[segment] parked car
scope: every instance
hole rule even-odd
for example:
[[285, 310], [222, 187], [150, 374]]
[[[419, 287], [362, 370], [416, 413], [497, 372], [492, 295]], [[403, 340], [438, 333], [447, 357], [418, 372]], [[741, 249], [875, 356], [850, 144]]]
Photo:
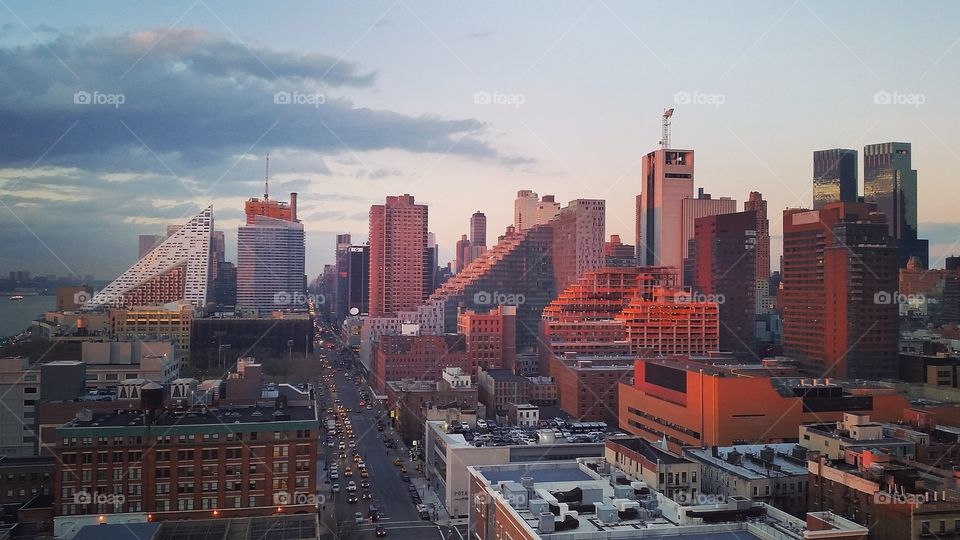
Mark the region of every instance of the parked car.
[[354, 516], [355, 520], [355, 523], [362, 523], [365, 521], [361, 512], [355, 512]]
[[486, 420], [482, 419], [478, 419], [476, 422], [477, 429], [478, 428], [486, 429], [488, 426]]

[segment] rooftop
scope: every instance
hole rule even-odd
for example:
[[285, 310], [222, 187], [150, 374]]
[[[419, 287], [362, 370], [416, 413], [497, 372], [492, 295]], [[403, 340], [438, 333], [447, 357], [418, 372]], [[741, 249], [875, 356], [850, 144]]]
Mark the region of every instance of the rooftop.
[[619, 445], [639, 454], [649, 461], [655, 463], [678, 464], [687, 463], [688, 460], [678, 457], [640, 437], [616, 437], [606, 439], [607, 446], [614, 445]]
[[[256, 405], [244, 407], [222, 407], [218, 408], [196, 407], [188, 409], [160, 409], [151, 425], [156, 426], [191, 426], [241, 424], [255, 424], [274, 421], [309, 421], [316, 420], [316, 414], [313, 408], [308, 406], [290, 406], [280, 409], [269, 406]], [[114, 412], [105, 413], [101, 412], [93, 413], [86, 417], [81, 415], [66, 423], [62, 428], [121, 427], [145, 426], [145, 413], [141, 410], [118, 410]]]
[[725, 470], [747, 480], [794, 476], [806, 476], [808, 472], [806, 458], [806, 449], [794, 443], [783, 443], [779, 444], [755, 445], [739, 445], [706, 449], [698, 448], [688, 448], [683, 451], [691, 458]]
[[638, 481], [614, 482], [611, 478], [611, 465], [600, 458], [581, 458], [574, 461], [522, 463], [469, 467], [468, 471], [485, 485], [488, 496], [495, 501], [501, 501], [511, 516], [528, 535], [550, 540], [651, 538], [664, 536], [714, 540], [763, 538], [802, 539], [805, 529], [803, 521], [765, 504], [734, 496], [724, 503], [692, 506], [684, 506], [649, 488], [646, 483]]

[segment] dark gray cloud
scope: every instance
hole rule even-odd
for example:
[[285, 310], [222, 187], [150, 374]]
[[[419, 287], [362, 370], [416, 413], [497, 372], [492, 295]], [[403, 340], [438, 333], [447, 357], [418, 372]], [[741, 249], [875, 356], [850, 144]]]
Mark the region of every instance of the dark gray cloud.
[[412, 117], [389, 111], [358, 107], [342, 94], [350, 88], [373, 86], [377, 75], [352, 63], [322, 54], [295, 54], [266, 49], [252, 49], [193, 28], [103, 36], [80, 33], [61, 33], [47, 45], [0, 48], [0, 124], [0, 165], [29, 164], [47, 151], [44, 162], [98, 168], [106, 162], [131, 166], [140, 160], [145, 148], [172, 168], [222, 164], [252, 147], [285, 148], [335, 154], [384, 149], [445, 153], [492, 160], [504, 158], [481, 137], [486, 124], [471, 118], [455, 119], [427, 116]]

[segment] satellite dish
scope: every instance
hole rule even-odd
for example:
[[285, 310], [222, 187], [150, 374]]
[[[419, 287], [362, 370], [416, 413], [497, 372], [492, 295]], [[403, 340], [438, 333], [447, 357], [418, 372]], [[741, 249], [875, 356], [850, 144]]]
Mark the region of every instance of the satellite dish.
[[359, 309], [355, 307], [354, 307], [349, 310], [350, 315], [355, 316], [359, 314]]

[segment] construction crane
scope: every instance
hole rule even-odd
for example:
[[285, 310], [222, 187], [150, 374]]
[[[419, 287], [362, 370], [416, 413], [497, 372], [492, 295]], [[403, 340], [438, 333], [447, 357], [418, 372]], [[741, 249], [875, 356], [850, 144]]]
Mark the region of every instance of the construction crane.
[[662, 131], [661, 148], [666, 149], [670, 149], [670, 135], [671, 119], [674, 111], [673, 107], [669, 109], [665, 109], [662, 118]]

